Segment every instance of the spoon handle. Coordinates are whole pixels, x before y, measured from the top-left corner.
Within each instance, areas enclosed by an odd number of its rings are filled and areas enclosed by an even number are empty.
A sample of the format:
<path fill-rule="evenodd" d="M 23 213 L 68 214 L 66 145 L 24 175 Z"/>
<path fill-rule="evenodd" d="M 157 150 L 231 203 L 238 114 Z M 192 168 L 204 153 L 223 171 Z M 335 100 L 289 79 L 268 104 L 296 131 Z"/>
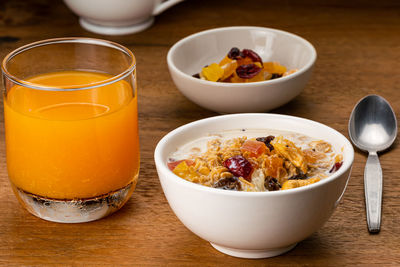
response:
<path fill-rule="evenodd" d="M 376 152 L 369 152 L 368 158 L 366 164 L 364 174 L 364 185 L 366 206 L 367 218 L 368 229 L 370 233 L 376 233 L 380 231 L 381 215 L 382 189 L 383 180 L 382 175 L 382 171 L 378 156 Z"/>

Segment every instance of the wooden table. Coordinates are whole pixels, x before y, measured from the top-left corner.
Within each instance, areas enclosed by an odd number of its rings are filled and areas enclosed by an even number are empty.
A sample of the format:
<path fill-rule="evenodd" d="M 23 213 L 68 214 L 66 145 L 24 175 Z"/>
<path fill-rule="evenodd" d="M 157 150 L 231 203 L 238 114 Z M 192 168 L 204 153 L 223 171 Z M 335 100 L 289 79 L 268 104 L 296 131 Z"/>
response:
<path fill-rule="evenodd" d="M 40 0 L 28 1 L 0 0 L 0 58 L 21 45 L 43 39 L 66 36 L 85 36 L 109 39 L 131 48 L 137 57 L 141 151 L 141 166 L 139 182 L 134 195 L 120 211 L 102 220 L 83 224 L 60 224 L 48 222 L 32 216 L 19 205 L 9 185 L 6 169 L 3 118 L 1 119 L 0 174 L 0 264 L 4 266 L 41 266 L 46 265 L 87 266 L 127 265 L 144 266 L 194 266 L 256 266 L 313 265 L 326 266 L 383 264 L 388 265 L 400 265 L 400 173 L 399 169 L 400 155 L 398 139 L 392 149 L 380 156 L 384 177 L 382 229 L 378 235 L 369 235 L 366 225 L 363 184 L 363 170 L 367 155 L 356 150 L 352 176 L 342 202 L 325 226 L 291 251 L 278 257 L 259 260 L 240 259 L 221 254 L 182 225 L 168 205 L 159 183 L 153 159 L 154 148 L 162 136 L 180 125 L 217 114 L 200 108 L 181 95 L 172 82 L 166 64 L 166 56 L 169 48 L 180 39 L 195 32 L 216 27 L 238 25 L 250 25 L 276 28 L 295 33 L 309 40 L 317 49 L 318 57 L 313 76 L 304 91 L 292 102 L 271 112 L 305 117 L 329 125 L 347 136 L 348 118 L 355 103 L 366 94 L 379 94 L 389 100 L 396 113 L 400 115 L 400 3 L 396 1 L 331 1 L 327 3 L 308 0 L 294 1 L 188 0 L 159 15 L 154 26 L 142 33 L 119 37 L 101 36 L 87 32 L 79 26 L 77 19 L 61 1 Z"/>

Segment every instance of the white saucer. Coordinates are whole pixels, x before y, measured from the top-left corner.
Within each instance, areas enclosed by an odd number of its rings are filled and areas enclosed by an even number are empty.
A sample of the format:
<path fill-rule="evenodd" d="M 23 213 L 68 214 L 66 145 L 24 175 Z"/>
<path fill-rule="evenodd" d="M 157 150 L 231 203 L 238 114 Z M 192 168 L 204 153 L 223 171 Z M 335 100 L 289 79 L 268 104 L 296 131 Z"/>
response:
<path fill-rule="evenodd" d="M 79 19 L 80 24 L 83 28 L 87 30 L 98 34 L 109 35 L 125 35 L 140 32 L 150 27 L 154 22 L 154 17 L 150 17 L 149 19 L 141 23 L 127 26 L 105 26 L 97 24 L 94 24 L 83 18 Z"/>

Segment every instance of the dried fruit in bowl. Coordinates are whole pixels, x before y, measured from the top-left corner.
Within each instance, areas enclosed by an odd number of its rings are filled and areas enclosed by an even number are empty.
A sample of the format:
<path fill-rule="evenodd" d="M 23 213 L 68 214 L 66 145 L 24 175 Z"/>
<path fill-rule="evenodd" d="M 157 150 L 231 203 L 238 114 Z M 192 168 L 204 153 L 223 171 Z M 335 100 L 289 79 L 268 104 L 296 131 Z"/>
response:
<path fill-rule="evenodd" d="M 298 71 L 295 69 L 288 71 L 286 67 L 277 62 L 263 62 L 260 56 L 254 51 L 250 49 L 245 49 L 241 50 L 234 46 L 219 63 L 213 63 L 203 68 L 200 73 L 194 74 L 193 77 L 215 82 L 242 83 L 256 82 L 269 80 L 286 76 Z"/>

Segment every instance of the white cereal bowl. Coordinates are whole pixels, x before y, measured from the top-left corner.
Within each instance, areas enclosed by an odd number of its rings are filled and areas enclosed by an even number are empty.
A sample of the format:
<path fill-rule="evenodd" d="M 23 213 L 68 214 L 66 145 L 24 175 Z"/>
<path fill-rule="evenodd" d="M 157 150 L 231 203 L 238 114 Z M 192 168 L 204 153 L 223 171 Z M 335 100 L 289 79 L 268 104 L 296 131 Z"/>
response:
<path fill-rule="evenodd" d="M 156 148 L 154 156 L 158 174 L 163 190 L 171 208 L 183 224 L 196 235 L 210 242 L 213 247 L 222 252 L 233 256 L 247 258 L 260 258 L 276 256 L 287 251 L 319 229 L 330 217 L 343 195 L 349 179 L 354 155 L 353 147 L 343 135 L 328 126 L 309 120 L 291 116 L 272 114 L 235 114 L 218 116 L 193 122 L 178 128 L 169 133 L 161 139 Z M 266 129 L 266 133 L 270 129 L 295 132 L 328 141 L 336 148 L 342 149 L 343 157 L 343 165 L 336 173 L 321 181 L 304 187 L 282 191 L 260 192 L 250 192 L 230 191 L 212 188 L 196 184 L 185 180 L 177 176 L 168 169 L 167 162 L 170 155 L 180 146 L 198 138 L 220 131 L 239 129 Z"/>
<path fill-rule="evenodd" d="M 281 30 L 259 27 L 227 27 L 204 31 L 189 36 L 177 42 L 168 52 L 167 61 L 170 73 L 175 84 L 182 94 L 195 103 L 207 109 L 222 113 L 257 112 L 267 111 L 278 107 L 290 101 L 302 91 L 309 79 L 317 56 L 316 51 L 311 43 L 296 35 Z M 194 73 L 199 73 L 204 66 L 221 60 L 232 47 L 252 49 L 258 53 L 264 61 L 277 61 L 289 69 L 299 69 L 296 73 L 277 79 L 267 81 L 251 83 L 226 83 L 206 81 L 192 77 Z"/>

